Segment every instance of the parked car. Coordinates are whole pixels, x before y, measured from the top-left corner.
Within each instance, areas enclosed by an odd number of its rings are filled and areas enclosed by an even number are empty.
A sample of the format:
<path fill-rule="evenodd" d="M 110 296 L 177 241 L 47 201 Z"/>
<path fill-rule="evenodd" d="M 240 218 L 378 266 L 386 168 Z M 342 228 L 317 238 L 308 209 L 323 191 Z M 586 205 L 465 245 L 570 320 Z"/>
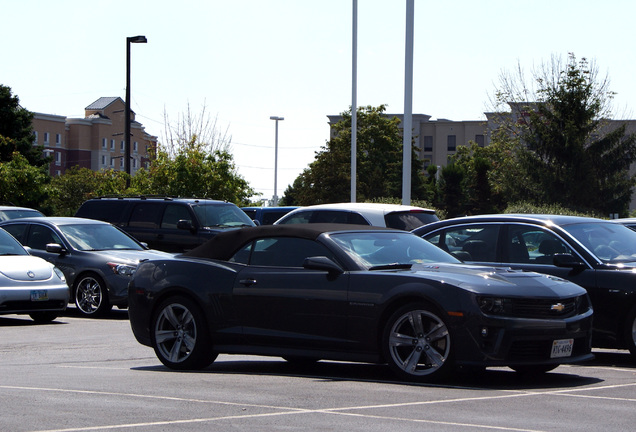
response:
<path fill-rule="evenodd" d="M 3 221 L 17 218 L 32 217 L 45 216 L 37 210 L 25 207 L 21 207 L 9 205 L 0 205 L 0 221 Z"/>
<path fill-rule="evenodd" d="M 618 223 L 624 225 L 633 230 L 636 231 L 636 218 L 620 218 L 616 219 L 612 219 L 611 222 Z"/>
<path fill-rule="evenodd" d="M 65 311 L 69 300 L 69 289 L 63 273 L 56 267 L 42 259 L 29 254 L 22 245 L 5 230 L 0 229 L 0 314 L 28 314 L 35 322 L 47 322 L 52 321 Z"/>
<path fill-rule="evenodd" d="M 147 245 L 151 248 L 168 252 L 183 252 L 194 248 L 208 240 L 218 233 L 231 229 L 255 225 L 253 221 L 234 204 L 222 201 L 198 199 L 163 197 L 126 197 L 124 198 L 96 198 L 84 202 L 75 214 L 76 217 L 95 219 L 112 223 Z"/>
<path fill-rule="evenodd" d="M 411 233 L 386 228 L 323 224 L 261 226 L 220 234 L 202 246 L 183 255 L 141 263 L 129 286 L 129 315 L 133 333 L 140 343 L 153 347 L 161 363 L 173 369 L 200 369 L 212 363 L 220 352 L 280 356 L 290 361 L 309 362 L 321 359 L 386 363 L 402 378 L 417 380 L 437 379 L 450 371 L 453 365 L 488 366 L 508 366 L 521 372 L 545 372 L 562 364 L 590 360 L 592 310 L 586 290 L 563 279 L 490 267 L 469 266 Z"/>
<path fill-rule="evenodd" d="M 109 311 L 114 305 L 120 308 L 127 307 L 127 285 L 139 262 L 143 260 L 166 257 L 172 254 L 147 249 L 133 238 L 109 223 L 89 219 L 75 218 L 41 217 L 17 219 L 1 222 L 0 226 L 28 248 L 31 254 L 42 258 L 61 269 L 71 290 L 71 297 L 79 311 L 86 316 L 100 316 Z"/>
<path fill-rule="evenodd" d="M 628 350 L 636 357 L 636 233 L 625 226 L 600 219 L 570 216 L 514 214 L 464 217 L 446 220 L 415 229 L 414 233 L 470 263 L 505 266 L 548 274 L 567 279 L 587 289 L 595 309 L 593 346 Z"/>
<path fill-rule="evenodd" d="M 417 207 L 392 204 L 370 203 L 336 203 L 334 204 L 325 204 L 301 207 L 288 213 L 274 224 L 319 223 L 338 223 L 368 225 L 383 227 L 387 227 L 409 231 L 418 227 L 439 220 L 433 210 Z"/>
<path fill-rule="evenodd" d="M 257 225 L 270 225 L 289 212 L 297 208 L 298 207 L 292 206 L 284 206 L 280 207 L 240 207 Z"/>

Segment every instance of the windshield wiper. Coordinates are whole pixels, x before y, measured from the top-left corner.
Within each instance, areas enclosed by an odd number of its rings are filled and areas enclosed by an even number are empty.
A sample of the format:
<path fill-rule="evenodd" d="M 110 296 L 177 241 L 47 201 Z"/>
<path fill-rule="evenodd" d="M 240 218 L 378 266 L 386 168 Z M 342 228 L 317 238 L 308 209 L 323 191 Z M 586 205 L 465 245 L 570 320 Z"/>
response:
<path fill-rule="evenodd" d="M 401 269 L 411 269 L 412 265 L 413 264 L 392 263 L 390 264 L 385 264 L 381 265 L 373 266 L 368 269 L 371 271 L 376 270 L 380 270 Z"/>

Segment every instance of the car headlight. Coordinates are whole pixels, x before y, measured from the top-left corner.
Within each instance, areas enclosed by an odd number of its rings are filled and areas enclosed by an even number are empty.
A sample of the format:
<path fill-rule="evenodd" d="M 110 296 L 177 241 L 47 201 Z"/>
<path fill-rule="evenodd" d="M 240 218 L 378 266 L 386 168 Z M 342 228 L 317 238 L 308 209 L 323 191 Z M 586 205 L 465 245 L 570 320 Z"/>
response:
<path fill-rule="evenodd" d="M 109 262 L 108 265 L 114 273 L 119 275 L 126 276 L 132 276 L 136 270 L 137 269 L 137 265 L 126 264 Z"/>
<path fill-rule="evenodd" d="M 65 276 L 62 271 L 58 268 L 54 266 L 53 269 L 55 273 L 59 278 L 60 279 L 64 282 L 66 282 Z"/>
<path fill-rule="evenodd" d="M 509 313 L 512 305 L 509 299 L 496 297 L 479 297 L 477 301 L 481 311 L 487 314 L 495 314 L 500 315 Z"/>

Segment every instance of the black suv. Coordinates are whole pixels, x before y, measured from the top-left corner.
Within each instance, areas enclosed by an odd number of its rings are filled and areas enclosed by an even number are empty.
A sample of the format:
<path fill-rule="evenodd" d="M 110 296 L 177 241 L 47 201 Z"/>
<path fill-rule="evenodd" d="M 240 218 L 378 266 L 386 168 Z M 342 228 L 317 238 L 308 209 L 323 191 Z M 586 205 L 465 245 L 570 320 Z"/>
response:
<path fill-rule="evenodd" d="M 234 229 L 246 226 L 254 226 L 253 221 L 234 204 L 215 200 L 187 198 L 155 197 L 145 197 L 104 197 L 92 199 L 84 202 L 74 216 L 95 219 L 112 223 L 127 232 L 139 241 L 147 244 L 150 248 L 170 252 L 183 252 L 194 248 L 208 240 L 218 233 L 230 229 Z"/>

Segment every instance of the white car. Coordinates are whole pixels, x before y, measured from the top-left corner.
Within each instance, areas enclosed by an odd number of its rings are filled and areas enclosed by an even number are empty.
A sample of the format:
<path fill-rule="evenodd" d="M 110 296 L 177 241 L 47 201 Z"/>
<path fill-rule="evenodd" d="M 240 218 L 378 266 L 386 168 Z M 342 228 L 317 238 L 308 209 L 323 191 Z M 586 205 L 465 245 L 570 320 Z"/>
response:
<path fill-rule="evenodd" d="M 9 205 L 0 205 L 0 221 L 2 221 L 19 218 L 44 216 L 42 213 L 34 209 L 29 208 L 25 207 L 20 207 Z"/>
<path fill-rule="evenodd" d="M 60 315 L 66 308 L 71 294 L 62 271 L 42 258 L 31 256 L 19 242 L 4 230 L 0 228 L 0 314 L 28 314 L 35 322 L 47 322 L 52 321 Z"/>
<path fill-rule="evenodd" d="M 371 203 L 333 203 L 301 207 L 288 213 L 279 219 L 275 224 L 320 223 L 338 223 L 386 227 L 410 231 L 416 228 L 438 220 L 434 210 L 418 207 L 393 204 Z"/>

